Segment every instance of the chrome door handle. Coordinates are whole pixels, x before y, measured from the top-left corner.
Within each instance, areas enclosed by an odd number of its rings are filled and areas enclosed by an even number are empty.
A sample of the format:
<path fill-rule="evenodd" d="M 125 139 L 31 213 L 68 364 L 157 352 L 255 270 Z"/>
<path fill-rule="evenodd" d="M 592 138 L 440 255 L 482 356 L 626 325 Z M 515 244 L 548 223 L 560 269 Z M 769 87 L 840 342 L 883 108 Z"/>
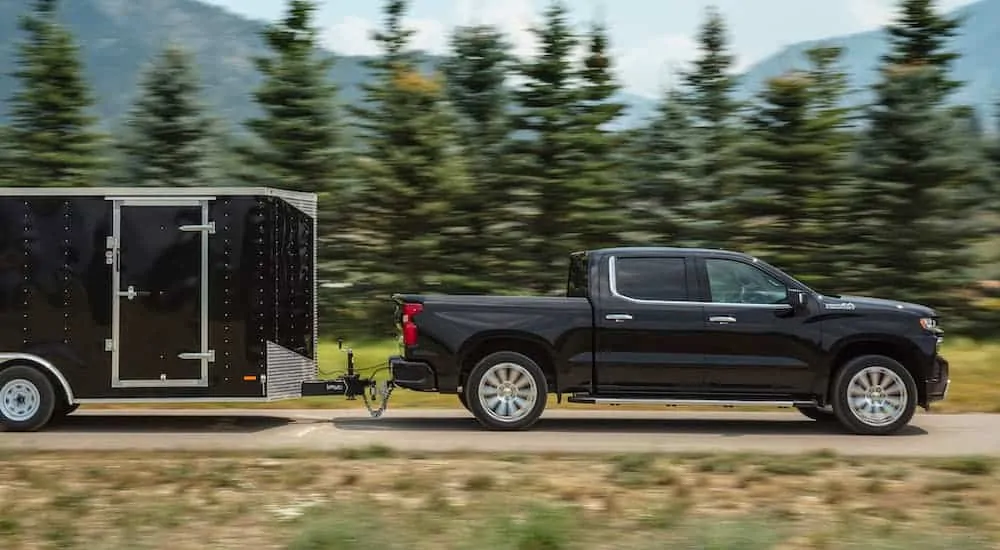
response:
<path fill-rule="evenodd" d="M 613 320 L 617 322 L 621 322 L 627 320 L 631 320 L 633 317 L 629 314 L 608 314 L 604 317 L 608 320 Z"/>
<path fill-rule="evenodd" d="M 709 317 L 709 322 L 720 323 L 735 323 L 736 319 L 731 316 L 713 316 Z"/>

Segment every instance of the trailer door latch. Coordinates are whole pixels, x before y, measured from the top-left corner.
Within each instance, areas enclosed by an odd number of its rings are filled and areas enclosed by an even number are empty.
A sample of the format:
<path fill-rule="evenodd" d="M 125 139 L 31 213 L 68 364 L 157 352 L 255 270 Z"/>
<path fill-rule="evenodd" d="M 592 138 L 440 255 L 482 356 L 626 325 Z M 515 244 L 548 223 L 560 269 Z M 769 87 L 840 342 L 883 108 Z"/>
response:
<path fill-rule="evenodd" d="M 205 353 L 192 352 L 188 353 L 181 353 L 177 356 L 183 360 L 199 360 L 206 359 L 210 362 L 215 362 L 215 351 L 211 350 Z"/>
<path fill-rule="evenodd" d="M 183 225 L 179 227 L 179 231 L 192 232 L 198 231 L 202 232 L 206 232 L 210 234 L 215 234 L 216 230 L 215 222 L 210 222 L 206 224 L 188 225 Z"/>

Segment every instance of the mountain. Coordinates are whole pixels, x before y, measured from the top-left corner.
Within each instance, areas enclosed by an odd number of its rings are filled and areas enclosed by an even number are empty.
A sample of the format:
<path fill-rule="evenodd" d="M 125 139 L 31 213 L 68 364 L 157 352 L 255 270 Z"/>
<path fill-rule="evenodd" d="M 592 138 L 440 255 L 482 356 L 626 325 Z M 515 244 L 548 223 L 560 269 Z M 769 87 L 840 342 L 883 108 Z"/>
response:
<path fill-rule="evenodd" d="M 192 0 L 65 0 L 60 4 L 59 21 L 73 32 L 97 101 L 95 112 L 105 124 L 114 124 L 126 114 L 135 96 L 142 70 L 153 56 L 169 41 L 178 42 L 194 54 L 205 90 L 204 99 L 215 114 L 235 127 L 242 121 L 258 113 L 251 96 L 260 79 L 253 62 L 254 56 L 269 55 L 260 38 L 265 22 L 252 20 L 220 8 Z M 32 0 L 0 0 L 0 122 L 6 117 L 6 102 L 19 84 L 9 76 L 15 67 L 17 44 L 20 38 L 17 19 L 30 7 Z M 330 76 L 340 86 L 343 101 L 353 103 L 360 100 L 361 89 L 357 86 L 369 77 L 361 57 L 339 56 Z M 623 92 L 619 99 L 632 107 L 619 125 L 630 126 L 653 109 L 653 101 Z M 426 55 L 424 69 L 430 68 L 441 59 Z"/>
<path fill-rule="evenodd" d="M 996 126 L 991 118 L 997 113 L 996 106 L 1000 98 L 1000 64 L 996 61 L 1000 52 L 1000 0 L 982 0 L 951 11 L 949 15 L 964 20 L 960 33 L 951 41 L 950 50 L 962 55 L 953 65 L 953 78 L 965 83 L 951 98 L 951 102 L 973 106 L 988 130 L 995 130 Z M 807 67 L 804 51 L 819 45 L 835 45 L 845 49 L 841 63 L 849 76 L 853 92 L 847 100 L 853 104 L 863 104 L 872 98 L 867 88 L 877 80 L 876 68 L 881 55 L 887 51 L 888 41 L 885 31 L 880 29 L 866 32 L 794 44 L 750 67 L 741 77 L 740 99 L 748 99 L 759 91 L 766 80 L 790 69 Z"/>
<path fill-rule="evenodd" d="M 137 82 L 145 65 L 170 39 L 193 51 L 205 89 L 204 99 L 214 113 L 234 128 L 257 112 L 251 95 L 260 79 L 251 59 L 267 54 L 259 35 L 265 24 L 196 0 L 64 0 L 60 5 L 59 18 L 74 34 L 97 100 L 95 111 L 105 125 L 114 125 L 126 114 L 137 91 Z M 1000 96 L 1000 67 L 993 57 L 1000 53 L 1000 0 L 982 0 L 952 12 L 966 19 L 961 36 L 957 37 L 952 47 L 963 56 L 955 65 L 957 78 L 968 82 L 952 99 L 975 106 L 984 120 Z M 858 93 L 849 99 L 860 103 L 869 97 L 863 89 L 875 80 L 874 68 L 886 46 L 884 31 L 873 31 L 796 44 L 752 66 L 742 77 L 738 95 L 743 99 L 752 98 L 766 79 L 788 69 L 805 66 L 803 51 L 817 44 L 837 44 L 847 49 L 843 63 Z M 18 17 L 29 8 L 33 0 L 0 0 L 0 122 L 6 118 L 6 102 L 18 84 L 9 74 L 14 70 L 16 49 L 19 38 Z M 362 57 L 338 57 L 330 77 L 340 86 L 344 102 L 360 101 L 359 84 L 369 78 Z M 622 92 L 618 98 L 630 107 L 616 127 L 633 127 L 653 112 L 655 100 Z M 429 57 L 423 65 L 428 69 L 440 59 Z"/>

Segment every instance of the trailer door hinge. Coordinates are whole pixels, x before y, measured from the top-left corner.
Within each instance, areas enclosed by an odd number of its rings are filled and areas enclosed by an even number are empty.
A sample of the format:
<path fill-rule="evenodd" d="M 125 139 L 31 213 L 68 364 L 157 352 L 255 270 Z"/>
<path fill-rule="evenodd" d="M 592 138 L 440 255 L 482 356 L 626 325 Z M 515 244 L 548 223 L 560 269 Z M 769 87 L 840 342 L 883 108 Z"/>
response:
<path fill-rule="evenodd" d="M 114 351 L 114 343 L 112 339 L 105 339 L 105 343 L 104 347 L 106 352 L 110 352 Z"/>
<path fill-rule="evenodd" d="M 190 232 L 199 231 L 206 232 L 210 234 L 215 234 L 216 230 L 215 222 L 210 222 L 206 224 L 188 225 L 183 225 L 179 227 L 179 231 L 185 231 Z"/>
<path fill-rule="evenodd" d="M 215 361 L 215 350 L 211 350 L 206 353 L 199 353 L 195 352 L 187 353 L 182 353 L 178 355 L 179 358 L 185 360 L 196 360 L 207 359 L 209 363 Z"/>

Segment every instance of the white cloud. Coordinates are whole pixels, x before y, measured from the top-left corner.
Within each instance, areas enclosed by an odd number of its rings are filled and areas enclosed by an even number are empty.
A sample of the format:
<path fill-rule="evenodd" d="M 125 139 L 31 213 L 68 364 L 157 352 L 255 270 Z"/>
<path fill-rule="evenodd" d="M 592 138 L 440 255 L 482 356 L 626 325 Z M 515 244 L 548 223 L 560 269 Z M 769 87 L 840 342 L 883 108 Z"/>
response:
<path fill-rule="evenodd" d="M 460 25 L 489 24 L 494 25 L 503 33 L 511 44 L 515 55 L 526 56 L 533 54 L 537 44 L 535 38 L 529 29 L 539 21 L 539 13 L 534 2 L 530 0 L 456 0 L 453 12 L 454 16 L 453 24 Z"/>
<path fill-rule="evenodd" d="M 897 0 L 847 0 L 848 10 L 859 26 L 866 30 L 881 27 L 891 22 L 897 16 L 898 4 Z M 936 4 L 936 10 L 943 13 L 970 3 L 974 0 L 939 0 Z"/>
<path fill-rule="evenodd" d="M 331 26 L 324 32 L 324 43 L 335 52 L 342 55 L 374 55 L 378 53 L 378 44 L 371 38 L 373 31 L 379 26 L 376 22 L 365 18 L 354 16 L 346 16 Z M 404 25 L 408 28 L 416 31 L 411 40 L 412 48 L 438 53 L 444 51 L 446 47 L 448 29 L 446 24 L 440 20 L 417 18 L 405 18 Z"/>
<path fill-rule="evenodd" d="M 686 67 L 698 54 L 698 45 L 692 36 L 677 34 L 665 34 L 651 39 L 640 46 L 626 49 L 616 56 L 619 77 L 627 86 L 630 92 L 650 97 L 658 96 L 663 87 L 676 72 Z"/>

